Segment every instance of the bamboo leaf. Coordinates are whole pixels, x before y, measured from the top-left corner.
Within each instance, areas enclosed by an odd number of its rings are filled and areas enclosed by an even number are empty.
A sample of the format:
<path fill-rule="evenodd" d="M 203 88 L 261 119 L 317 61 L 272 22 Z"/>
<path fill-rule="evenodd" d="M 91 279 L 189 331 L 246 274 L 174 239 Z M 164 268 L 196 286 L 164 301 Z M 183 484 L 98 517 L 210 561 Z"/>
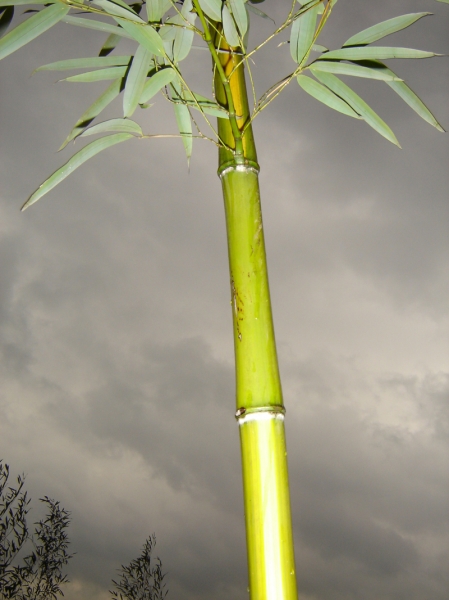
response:
<path fill-rule="evenodd" d="M 222 18 L 222 0 L 199 0 L 200 6 L 204 13 L 214 21 L 221 22 Z"/>
<path fill-rule="evenodd" d="M 249 2 L 247 5 L 248 10 L 261 17 L 265 19 L 268 19 L 275 23 L 275 21 L 265 13 L 251 4 Z"/>
<path fill-rule="evenodd" d="M 373 128 L 380 134 L 391 142 L 400 147 L 398 140 L 387 124 L 367 105 L 365 101 L 350 88 L 335 76 L 329 73 L 317 72 L 313 74 L 325 85 L 344 100 Z"/>
<path fill-rule="evenodd" d="M 30 197 L 20 209 L 24 210 L 33 204 L 37 201 L 62 181 L 76 169 L 85 162 L 103 150 L 111 146 L 134 137 L 131 133 L 119 133 L 96 140 L 86 146 L 78 152 L 66 163 L 51 175 Z"/>
<path fill-rule="evenodd" d="M 59 3 L 45 8 L 16 27 L 0 39 L 0 60 L 22 47 L 49 29 L 64 17 L 69 12 L 69 7 Z"/>
<path fill-rule="evenodd" d="M 188 109 L 186 105 L 182 104 L 175 104 L 174 107 L 176 119 L 179 131 L 182 138 L 183 143 L 187 158 L 189 164 L 192 152 L 193 143 L 192 132 L 192 126 L 190 114 Z"/>
<path fill-rule="evenodd" d="M 173 48 L 173 59 L 176 64 L 181 61 L 187 57 L 189 53 L 192 46 L 194 35 L 194 31 L 190 29 L 184 28 L 177 29 L 174 41 Z"/>
<path fill-rule="evenodd" d="M 175 93 L 172 97 L 173 101 L 188 105 L 195 109 L 218 118 L 224 118 L 229 119 L 229 115 L 227 111 L 215 101 L 196 93 L 191 93 L 183 87 L 179 82 L 174 80 L 172 83 L 172 87 Z"/>
<path fill-rule="evenodd" d="M 76 59 L 71 59 L 59 61 L 39 67 L 33 72 L 53 70 L 64 70 L 84 68 L 97 68 L 113 66 L 123 66 L 129 64 L 131 56 L 112 56 L 110 57 L 92 57 Z"/>
<path fill-rule="evenodd" d="M 122 78 L 126 73 L 128 67 L 123 67 L 111 67 L 106 69 L 102 69 L 79 74 L 62 79 L 59 81 L 74 82 L 91 82 L 109 80 L 113 80 L 118 78 Z"/>
<path fill-rule="evenodd" d="M 233 16 L 241 37 L 242 38 L 244 37 L 248 29 L 248 17 L 245 5 L 244 0 L 228 0 L 229 7 L 231 12 Z"/>
<path fill-rule="evenodd" d="M 138 23 L 146 23 L 125 3 L 121 6 L 109 0 L 91 0 L 92 4 L 97 5 L 110 15 L 115 16 L 122 17 Z"/>
<path fill-rule="evenodd" d="M 7 30 L 13 18 L 14 14 L 14 6 L 5 6 L 0 9 L 1 14 L 0 19 L 0 37 L 2 37 Z"/>
<path fill-rule="evenodd" d="M 177 17 L 169 17 L 165 22 L 160 28 L 158 32 L 160 36 L 164 42 L 170 41 L 174 41 L 176 34 L 177 27 L 173 27 L 173 22 L 176 22 Z"/>
<path fill-rule="evenodd" d="M 301 64 L 308 55 L 310 51 L 315 33 L 316 23 L 319 7 L 319 3 L 305 12 L 293 22 L 292 27 L 290 41 L 290 50 L 293 60 L 299 64 Z"/>
<path fill-rule="evenodd" d="M 198 108 L 197 104 L 192 101 L 187 102 L 194 108 L 209 115 L 216 117 L 216 118 L 229 119 L 229 115 L 227 111 L 222 107 L 216 103 L 211 100 L 207 99 L 208 98 L 203 99 L 196 94 L 195 93 L 196 100 L 200 108 Z"/>
<path fill-rule="evenodd" d="M 186 21 L 191 25 L 193 25 L 196 19 L 196 14 L 192 12 L 193 7 L 192 0 L 185 0 L 181 12 L 181 16 L 177 15 L 181 28 L 176 28 L 173 49 L 174 62 L 178 63 L 187 57 L 192 46 L 194 35 L 194 31 L 186 26 Z"/>
<path fill-rule="evenodd" d="M 81 137 L 107 132 L 113 131 L 117 132 L 137 134 L 138 136 L 142 136 L 143 134 L 141 127 L 135 122 L 129 119 L 115 118 L 117 119 L 111 119 L 100 123 L 85 130 L 80 136 Z"/>
<path fill-rule="evenodd" d="M 449 4 L 449 0 L 436 0 L 439 2 L 445 3 Z"/>
<path fill-rule="evenodd" d="M 118 4 L 127 9 L 129 9 L 133 10 L 136 14 L 140 14 L 140 12 L 142 8 L 143 2 L 139 4 L 138 2 L 133 2 L 129 4 L 123 0 L 109 0 L 116 4 Z"/>
<path fill-rule="evenodd" d="M 117 34 L 113 33 L 111 33 L 108 37 L 100 50 L 99 55 L 101 57 L 103 57 L 109 55 L 115 48 L 119 42 L 121 38 L 121 36 Z"/>
<path fill-rule="evenodd" d="M 144 104 L 160 91 L 164 87 L 174 80 L 177 75 L 175 71 L 171 68 L 164 68 L 157 72 L 149 79 L 145 82 L 143 90 L 141 96 L 139 100 L 139 104 Z"/>
<path fill-rule="evenodd" d="M 432 14 L 428 12 L 420 12 L 403 15 L 381 22 L 358 33 L 348 39 L 342 46 L 359 46 L 371 43 L 398 31 L 405 29 L 423 17 Z"/>
<path fill-rule="evenodd" d="M 223 30 L 227 43 L 232 47 L 236 47 L 240 46 L 240 40 L 238 32 L 233 18 L 227 6 L 224 3 L 222 11 Z"/>
<path fill-rule="evenodd" d="M 435 53 L 407 48 L 387 47 L 374 46 L 370 47 L 349 47 L 338 50 L 331 51 L 325 54 L 326 59 L 353 60 L 373 60 L 398 59 L 410 59 L 427 58 L 437 56 Z"/>
<path fill-rule="evenodd" d="M 82 18 L 70 16 L 67 16 L 62 19 L 62 22 L 75 26 L 79 26 L 91 29 L 113 34 L 130 39 L 134 38 L 121 28 L 104 22 L 87 18 Z"/>
<path fill-rule="evenodd" d="M 352 76 L 386 81 L 399 80 L 400 78 L 385 72 L 385 70 L 378 68 L 371 68 L 355 64 L 345 63 L 337 61 L 331 61 L 323 60 L 320 58 L 310 65 L 309 68 L 312 72 L 318 71 L 331 73 L 335 74 Z"/>
<path fill-rule="evenodd" d="M 172 5 L 170 0 L 146 0 L 146 8 L 148 20 L 150 22 L 160 22 L 163 16 Z"/>
<path fill-rule="evenodd" d="M 153 55 L 149 50 L 144 47 L 139 45 L 131 65 L 126 81 L 123 102 L 123 107 L 124 117 L 130 117 L 134 112 L 138 105 L 144 86 L 145 81 L 150 67 L 150 62 Z"/>
<path fill-rule="evenodd" d="M 57 3 L 58 0 L 0 0 L 0 7 L 14 6 L 23 5 L 29 5 L 50 4 Z"/>
<path fill-rule="evenodd" d="M 306 92 L 316 99 L 333 109 L 349 116 L 360 119 L 360 115 L 356 112 L 343 100 L 328 88 L 320 83 L 319 83 L 304 75 L 298 75 L 297 78 L 298 83 L 302 88 Z"/>
<path fill-rule="evenodd" d="M 191 99 L 185 100 L 188 105 L 195 109 L 215 117 L 229 119 L 229 115 L 227 111 L 222 107 L 214 101 L 195 93 L 194 96 L 195 100 Z"/>
<path fill-rule="evenodd" d="M 443 127 L 438 122 L 431 112 L 421 100 L 404 82 L 398 81 L 387 81 L 386 83 L 415 111 L 418 115 L 441 132 L 445 131 Z"/>
<path fill-rule="evenodd" d="M 123 0 L 107 0 L 110 1 L 114 4 L 119 5 L 124 8 L 130 10 L 135 10 L 134 7 L 134 6 L 138 6 L 135 4 L 129 5 Z M 85 0 L 81 0 L 81 3 L 85 2 L 83 1 Z M 88 0 L 90 1 L 92 0 Z"/>
<path fill-rule="evenodd" d="M 433 126 L 441 132 L 445 131 L 428 108 L 421 100 L 407 85 L 404 81 L 399 80 L 397 81 L 386 81 L 387 84 L 424 120 Z M 385 65 L 374 60 L 373 63 L 367 63 L 371 66 L 373 64 L 376 68 L 384 70 L 384 72 L 394 77 L 395 73 Z"/>
<path fill-rule="evenodd" d="M 64 142 L 58 150 L 62 150 L 71 141 L 80 135 L 83 131 L 102 111 L 110 103 L 118 96 L 122 89 L 122 80 L 118 79 L 113 82 L 94 102 L 80 117 Z"/>
<path fill-rule="evenodd" d="M 117 17 L 115 19 L 138 43 L 146 48 L 151 52 L 161 57 L 165 57 L 165 51 L 163 41 L 155 29 L 150 25 L 133 23 Z"/>

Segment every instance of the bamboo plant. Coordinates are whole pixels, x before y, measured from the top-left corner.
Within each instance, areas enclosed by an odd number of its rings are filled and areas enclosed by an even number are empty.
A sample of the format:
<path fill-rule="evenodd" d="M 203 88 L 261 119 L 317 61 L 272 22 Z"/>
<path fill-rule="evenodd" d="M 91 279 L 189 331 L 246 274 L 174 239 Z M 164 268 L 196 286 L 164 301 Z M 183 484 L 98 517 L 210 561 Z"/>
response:
<path fill-rule="evenodd" d="M 101 135 L 76 153 L 29 197 L 22 209 L 32 205 L 88 159 L 110 146 L 129 140 L 180 137 L 189 161 L 195 138 L 209 141 L 218 148 L 218 172 L 222 185 L 227 231 L 236 374 L 236 416 L 240 431 L 250 595 L 251 600 L 294 600 L 297 596 L 284 423 L 285 415 L 272 318 L 258 179 L 259 169 L 252 127 L 253 120 L 294 80 L 305 93 L 338 112 L 363 121 L 393 144 L 400 145 L 392 130 L 340 76 L 358 77 L 382 81 L 398 94 L 418 115 L 440 131 L 444 131 L 430 111 L 402 79 L 383 62 L 388 59 L 433 58 L 434 52 L 371 44 L 405 28 L 431 13 L 421 12 L 402 15 L 377 23 L 350 37 L 339 49 L 330 50 L 317 42 L 338 0 L 311 0 L 305 4 L 293 0 L 287 8 L 285 18 L 264 41 L 251 49 L 248 42 L 249 19 L 269 18 L 258 6 L 264 0 L 137 0 L 130 5 L 122 0 L 0 0 L 0 59 L 7 56 L 59 22 L 100 31 L 108 36 L 97 56 L 58 61 L 39 67 L 36 71 L 77 69 L 82 71 L 63 80 L 77 82 L 109 81 L 108 87 L 79 118 L 60 149 L 79 137 Z M 289 52 L 293 61 L 291 70 L 257 99 L 250 58 L 281 33 L 284 39 L 274 52 Z M 173 107 L 179 134 L 146 134 L 133 118 L 136 111 L 148 109 L 148 101 L 159 92 Z M 210 53 L 212 69 L 203 75 L 211 78 L 212 99 L 197 94 L 182 73 L 181 62 L 203 49 Z M 122 93 L 122 116 L 93 123 L 105 108 Z M 9 31 L 16 7 L 37 4 L 38 10 Z M 115 50 L 123 38 L 135 41 L 135 55 L 119 55 Z M 250 77 L 252 100 L 250 104 L 245 73 Z"/>

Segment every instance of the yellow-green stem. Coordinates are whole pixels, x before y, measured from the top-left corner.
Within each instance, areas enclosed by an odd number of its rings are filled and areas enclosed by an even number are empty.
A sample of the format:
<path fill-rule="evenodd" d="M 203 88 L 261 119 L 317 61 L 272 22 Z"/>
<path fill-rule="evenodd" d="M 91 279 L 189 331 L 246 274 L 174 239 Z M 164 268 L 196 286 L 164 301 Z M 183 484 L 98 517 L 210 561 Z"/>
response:
<path fill-rule="evenodd" d="M 260 198 L 257 157 L 251 125 L 247 126 L 249 114 L 242 57 L 231 53 L 219 53 L 220 63 L 228 79 L 240 132 L 245 128 L 242 138 L 243 161 L 237 159 L 232 150 L 237 146 L 230 120 L 218 119 L 219 138 L 227 145 L 219 150 L 219 173 L 222 183 L 226 217 L 236 369 L 236 402 L 241 444 L 250 600 L 297 600 L 297 595 L 284 424 L 284 410 L 273 326 Z M 221 76 L 215 76 L 215 90 L 217 102 L 229 107 Z"/>
<path fill-rule="evenodd" d="M 226 101 L 222 104 L 228 104 L 229 122 L 235 143 L 235 151 L 234 153 L 235 161 L 240 164 L 243 162 L 243 155 L 242 134 L 237 123 L 237 115 L 235 108 L 233 96 L 230 87 L 230 82 L 218 56 L 208 22 L 202 10 L 198 0 L 193 0 L 193 4 L 202 24 L 204 33 L 204 38 L 209 48 L 220 82 Z"/>

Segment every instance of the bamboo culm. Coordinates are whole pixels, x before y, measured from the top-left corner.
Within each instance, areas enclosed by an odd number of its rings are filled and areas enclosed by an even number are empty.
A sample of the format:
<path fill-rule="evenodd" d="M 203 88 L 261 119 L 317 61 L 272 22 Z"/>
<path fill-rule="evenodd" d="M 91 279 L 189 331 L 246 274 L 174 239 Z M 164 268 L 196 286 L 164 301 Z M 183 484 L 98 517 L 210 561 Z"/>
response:
<path fill-rule="evenodd" d="M 219 149 L 219 175 L 221 179 L 225 209 L 228 248 L 236 372 L 236 416 L 239 426 L 241 448 L 250 600 L 297 600 L 297 593 L 284 422 L 284 408 L 277 356 L 269 288 L 259 186 L 257 155 L 251 126 L 246 127 L 242 140 L 244 160 L 236 159 L 236 145 L 233 130 L 228 120 L 218 118 L 218 132 L 225 146 Z M 243 62 L 240 55 L 230 52 L 217 55 L 229 87 L 225 90 L 220 76 L 215 76 L 215 90 L 217 101 L 227 107 L 227 93 L 232 92 L 232 102 L 240 132 L 245 128 L 249 114 Z M 217 35 L 216 46 L 223 50 L 223 43 Z"/>

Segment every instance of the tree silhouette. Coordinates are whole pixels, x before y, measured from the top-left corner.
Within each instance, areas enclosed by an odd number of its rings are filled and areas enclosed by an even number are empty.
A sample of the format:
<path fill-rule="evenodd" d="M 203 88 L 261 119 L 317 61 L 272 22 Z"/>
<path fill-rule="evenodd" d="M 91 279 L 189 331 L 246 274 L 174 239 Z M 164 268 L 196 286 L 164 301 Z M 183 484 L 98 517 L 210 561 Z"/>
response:
<path fill-rule="evenodd" d="M 68 554 L 69 539 L 66 531 L 70 523 L 70 513 L 59 505 L 60 503 L 46 496 L 39 500 L 46 505 L 47 512 L 45 518 L 35 524 L 34 533 L 30 535 L 27 522 L 27 515 L 30 510 L 30 500 L 24 488 L 24 475 L 17 476 L 17 487 L 7 487 L 9 476 L 9 466 L 0 461 L 0 599 L 35 600 L 43 600 L 56 599 L 58 595 L 63 595 L 61 585 L 68 582 L 67 576 L 62 571 L 74 554 Z M 32 546 L 31 551 L 18 561 L 27 544 Z"/>
<path fill-rule="evenodd" d="M 46 496 L 40 499 L 47 507 L 47 513 L 44 519 L 35 524 L 34 534 L 30 535 L 27 522 L 27 515 L 30 510 L 30 499 L 24 488 L 25 476 L 17 475 L 17 487 L 7 486 L 10 472 L 9 466 L 0 459 L 0 600 L 43 600 L 56 599 L 58 595 L 63 596 L 61 585 L 70 582 L 62 571 L 74 554 L 68 554 L 69 539 L 66 531 L 70 523 L 70 512 L 60 507 L 60 503 Z M 153 563 L 151 554 L 156 542 L 155 534 L 148 536 L 140 556 L 119 569 L 120 582 L 112 581 L 117 591 L 110 591 L 112 599 L 123 600 L 164 600 L 167 594 L 161 560 L 158 556 Z M 20 555 L 28 541 L 34 549 L 20 560 Z"/>

